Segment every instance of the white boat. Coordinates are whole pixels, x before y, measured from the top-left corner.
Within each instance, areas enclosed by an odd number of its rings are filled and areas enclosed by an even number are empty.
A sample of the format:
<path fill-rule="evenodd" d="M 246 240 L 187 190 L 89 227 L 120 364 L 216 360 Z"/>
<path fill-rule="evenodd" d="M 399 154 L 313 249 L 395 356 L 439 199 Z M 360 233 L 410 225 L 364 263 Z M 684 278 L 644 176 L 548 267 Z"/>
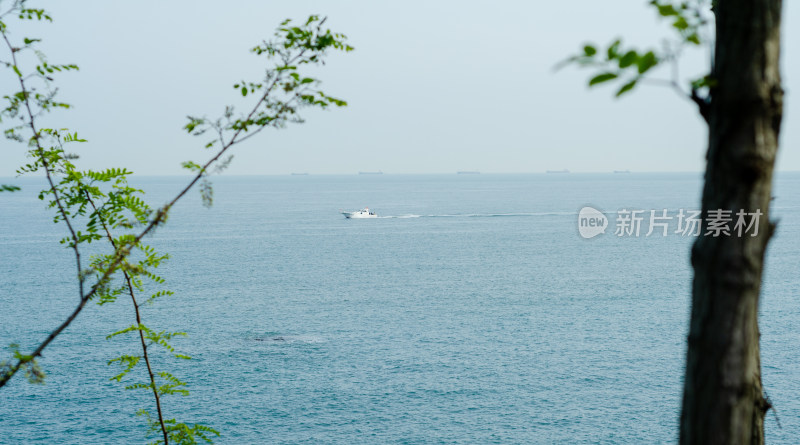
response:
<path fill-rule="evenodd" d="M 365 208 L 359 211 L 349 212 L 341 212 L 346 218 L 350 219 L 373 218 L 378 218 L 377 214 L 373 211 L 369 210 L 369 208 Z"/>

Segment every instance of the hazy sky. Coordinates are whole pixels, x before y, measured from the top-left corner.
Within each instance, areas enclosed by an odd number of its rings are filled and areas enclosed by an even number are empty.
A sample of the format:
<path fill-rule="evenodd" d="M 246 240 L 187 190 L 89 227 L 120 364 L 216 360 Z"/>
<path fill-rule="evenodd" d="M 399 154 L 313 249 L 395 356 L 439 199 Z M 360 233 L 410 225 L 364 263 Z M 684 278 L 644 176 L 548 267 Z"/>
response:
<path fill-rule="evenodd" d="M 351 103 L 346 109 L 308 113 L 306 124 L 279 131 L 270 130 L 238 147 L 229 174 L 346 173 L 378 169 L 388 173 L 447 173 L 462 169 L 489 172 L 536 172 L 566 168 L 574 172 L 629 169 L 633 171 L 702 171 L 707 132 L 693 105 L 665 87 L 642 87 L 625 99 L 614 101 L 612 88 L 586 89 L 589 72 L 571 68 L 554 73 L 553 66 L 588 41 L 606 44 L 618 36 L 638 45 L 658 47 L 670 29 L 643 0 L 611 2 L 591 0 L 557 1 L 319 1 L 209 1 L 205 0 L 117 1 L 36 1 L 51 11 L 56 21 L 38 31 L 51 62 L 77 63 L 81 72 L 60 76 L 61 98 L 76 108 L 56 116 L 51 125 L 69 126 L 91 141 L 78 149 L 82 168 L 125 166 L 142 175 L 180 174 L 180 161 L 205 159 L 201 141 L 182 132 L 186 114 L 217 116 L 226 104 L 240 100 L 231 85 L 242 78 L 259 79 L 261 62 L 247 50 L 271 33 L 284 17 L 302 19 L 313 13 L 327 15 L 330 28 L 347 34 L 356 51 L 332 56 L 328 65 L 318 72 L 326 92 Z M 800 118 L 793 113 L 795 85 L 800 86 L 800 5 L 785 1 L 783 53 L 786 107 L 778 169 L 800 171 Z M 22 146 L 3 140 L 0 144 L 0 176 L 10 176 L 23 161 Z M 687 77 L 703 72 L 708 51 L 698 50 L 683 59 L 680 72 Z M 3 74 L 3 95 L 14 80 Z"/>

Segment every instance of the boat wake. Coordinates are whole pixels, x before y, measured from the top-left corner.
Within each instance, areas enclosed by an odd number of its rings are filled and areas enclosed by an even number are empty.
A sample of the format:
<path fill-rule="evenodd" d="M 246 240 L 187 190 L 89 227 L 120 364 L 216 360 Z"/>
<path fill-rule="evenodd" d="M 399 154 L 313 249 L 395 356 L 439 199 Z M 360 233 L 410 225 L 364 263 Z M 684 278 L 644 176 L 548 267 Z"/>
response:
<path fill-rule="evenodd" d="M 419 218 L 482 218 L 505 217 L 530 217 L 553 216 L 562 216 L 577 215 L 577 212 L 537 212 L 533 213 L 497 213 L 475 214 L 453 214 L 423 215 L 413 214 L 390 216 L 378 216 L 379 219 L 396 219 Z"/>

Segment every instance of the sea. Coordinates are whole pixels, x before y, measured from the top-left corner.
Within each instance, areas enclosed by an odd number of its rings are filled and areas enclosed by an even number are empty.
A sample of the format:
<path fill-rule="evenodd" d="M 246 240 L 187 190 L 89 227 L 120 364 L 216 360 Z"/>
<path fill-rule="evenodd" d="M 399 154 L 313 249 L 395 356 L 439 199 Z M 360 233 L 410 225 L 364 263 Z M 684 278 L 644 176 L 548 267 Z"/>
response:
<path fill-rule="evenodd" d="M 187 333 L 172 340 L 175 351 L 193 358 L 180 361 L 151 345 L 154 372 L 169 372 L 185 382 L 190 394 L 165 396 L 162 401 L 165 418 L 218 429 L 220 444 L 656 444 L 677 442 L 690 301 L 692 233 L 678 232 L 678 212 L 700 209 L 701 173 L 638 173 L 611 174 L 323 175 L 213 177 L 214 205 L 204 208 L 197 190 L 191 191 L 146 243 L 171 257 L 157 270 L 173 293 L 142 307 L 143 323 L 155 331 Z M 101 306 L 91 303 L 47 349 L 39 361 L 47 376 L 43 385 L 32 385 L 20 374 L 0 391 L 0 444 L 135 444 L 156 440 L 139 410 L 156 411 L 150 393 L 124 386 L 148 381 L 141 365 L 119 382 L 110 379 L 122 370 L 109 359 L 139 352 L 135 335 L 106 336 L 134 324 L 133 303 L 122 295 L 116 302 Z M 33 350 L 79 302 L 73 253 L 58 242 L 67 232 L 37 195 L 43 184 L 42 178 L 4 178 L 0 182 L 20 185 L 22 192 L 0 194 L 0 347 L 18 343 L 23 352 Z M 768 250 L 760 312 L 763 383 L 772 405 L 765 424 L 768 444 L 797 444 L 800 427 L 800 173 L 778 173 L 771 212 L 779 227 Z M 187 177 L 133 177 L 130 183 L 146 191 L 146 200 L 157 208 L 185 185 Z M 606 230 L 587 240 L 578 229 L 578 213 L 590 206 L 608 219 Z M 618 230 L 622 214 L 641 210 L 641 231 Z M 339 212 L 370 207 L 380 218 L 347 220 Z M 666 235 L 660 226 L 648 234 L 652 211 L 669 217 Z M 82 259 L 104 251 L 104 244 L 91 243 Z"/>

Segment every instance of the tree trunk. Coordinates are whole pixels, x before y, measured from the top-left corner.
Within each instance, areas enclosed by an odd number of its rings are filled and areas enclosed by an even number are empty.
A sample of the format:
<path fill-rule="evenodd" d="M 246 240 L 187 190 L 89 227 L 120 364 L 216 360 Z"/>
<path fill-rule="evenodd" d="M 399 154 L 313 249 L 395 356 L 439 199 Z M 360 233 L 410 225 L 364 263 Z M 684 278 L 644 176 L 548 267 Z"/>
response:
<path fill-rule="evenodd" d="M 680 430 L 680 444 L 762 444 L 764 440 L 764 417 L 770 405 L 764 396 L 761 380 L 758 317 L 759 297 L 765 251 L 774 227 L 768 220 L 772 178 L 782 114 L 782 92 L 779 69 L 781 0 L 716 0 L 714 10 L 716 17 L 716 40 L 711 93 L 706 115 L 709 127 L 709 144 L 702 202 L 703 216 L 703 231 L 694 244 L 691 257 L 694 270 L 692 305 Z M 731 210 L 730 236 L 706 236 L 708 212 L 718 209 Z M 759 219 L 757 236 L 737 236 L 733 228 L 738 210 L 764 213 Z"/>

